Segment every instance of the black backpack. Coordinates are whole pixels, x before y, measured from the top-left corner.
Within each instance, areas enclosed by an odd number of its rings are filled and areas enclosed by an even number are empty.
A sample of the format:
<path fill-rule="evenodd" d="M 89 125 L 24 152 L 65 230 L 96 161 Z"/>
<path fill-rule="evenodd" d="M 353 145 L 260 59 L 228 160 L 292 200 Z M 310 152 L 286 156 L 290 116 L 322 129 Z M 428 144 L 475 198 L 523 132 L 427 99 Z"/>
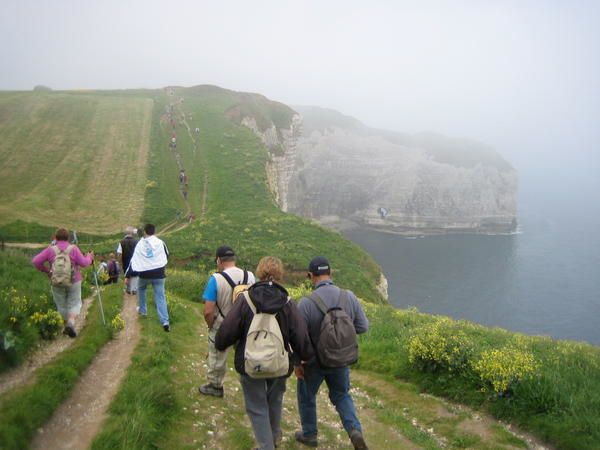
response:
<path fill-rule="evenodd" d="M 323 301 L 318 295 L 315 290 L 308 298 L 314 302 L 324 316 L 321 322 L 319 339 L 315 344 L 318 359 L 322 367 L 331 368 L 335 368 L 344 367 L 354 363 L 358 360 L 358 346 L 355 327 L 352 320 L 343 308 L 348 304 L 347 296 L 347 291 L 341 289 L 336 306 L 328 309 Z"/>

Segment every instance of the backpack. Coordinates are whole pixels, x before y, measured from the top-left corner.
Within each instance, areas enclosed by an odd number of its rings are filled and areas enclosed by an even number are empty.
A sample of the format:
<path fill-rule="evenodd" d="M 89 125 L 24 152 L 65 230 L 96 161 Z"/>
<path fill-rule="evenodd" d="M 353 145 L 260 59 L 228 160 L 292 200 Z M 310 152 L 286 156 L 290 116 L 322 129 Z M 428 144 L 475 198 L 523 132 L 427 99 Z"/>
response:
<path fill-rule="evenodd" d="M 117 277 L 120 272 L 119 269 L 118 265 L 116 261 L 111 260 L 108 264 L 108 275 L 111 277 Z"/>
<path fill-rule="evenodd" d="M 74 245 L 70 245 L 62 252 L 57 245 L 53 245 L 52 248 L 55 254 L 55 258 L 52 263 L 50 281 L 52 286 L 59 287 L 70 287 L 73 282 L 74 269 L 68 253 L 73 249 Z"/>
<path fill-rule="evenodd" d="M 315 291 L 308 298 L 314 302 L 324 316 L 321 322 L 319 339 L 315 346 L 320 364 L 324 367 L 329 368 L 335 368 L 344 367 L 354 363 L 358 360 L 358 345 L 356 335 L 356 331 L 352 320 L 344 309 L 347 303 L 347 291 L 340 289 L 340 294 L 336 306 L 328 309 L 323 301 Z"/>
<path fill-rule="evenodd" d="M 247 291 L 243 291 L 243 295 L 247 303 L 254 315 L 247 334 L 244 354 L 245 368 L 246 373 L 249 377 L 258 379 L 283 377 L 287 375 L 289 370 L 289 358 L 279 324 L 276 318 L 276 314 L 264 313 L 257 310 Z"/>
<path fill-rule="evenodd" d="M 224 272 L 218 272 L 228 283 L 232 289 L 232 303 L 235 303 L 238 297 L 242 292 L 247 291 L 249 287 L 248 282 L 248 273 L 245 269 L 243 272 L 243 279 L 240 283 L 236 284 L 228 274 Z"/>

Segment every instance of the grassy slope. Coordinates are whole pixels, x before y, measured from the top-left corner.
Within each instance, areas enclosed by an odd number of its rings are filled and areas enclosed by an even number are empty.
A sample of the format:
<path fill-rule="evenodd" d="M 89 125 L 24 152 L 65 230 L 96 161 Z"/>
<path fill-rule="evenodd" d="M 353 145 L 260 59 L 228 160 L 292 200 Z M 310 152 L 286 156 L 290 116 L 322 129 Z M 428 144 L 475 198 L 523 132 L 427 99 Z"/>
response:
<path fill-rule="evenodd" d="M 148 96 L 112 96 L 90 93 L 0 93 L 0 189 L 3 193 L 3 200 L 0 206 L 0 220 L 3 225 L 18 220 L 52 226 L 60 225 L 91 233 L 107 233 L 119 231 L 132 219 L 137 221 L 142 214 L 147 152 L 153 102 Z"/>

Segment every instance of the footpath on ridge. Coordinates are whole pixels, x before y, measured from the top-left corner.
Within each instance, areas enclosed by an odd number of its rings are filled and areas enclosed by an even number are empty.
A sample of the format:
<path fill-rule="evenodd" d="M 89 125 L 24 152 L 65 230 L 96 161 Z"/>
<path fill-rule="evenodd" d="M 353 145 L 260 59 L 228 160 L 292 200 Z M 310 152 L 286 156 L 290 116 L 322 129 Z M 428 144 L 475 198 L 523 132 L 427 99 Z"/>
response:
<path fill-rule="evenodd" d="M 40 429 L 31 446 L 31 449 L 50 450 L 85 449 L 89 447 L 93 439 L 99 431 L 106 416 L 106 412 L 117 391 L 131 361 L 132 355 L 140 338 L 140 325 L 138 321 L 136 310 L 136 297 L 124 293 L 122 316 L 126 327 L 119 333 L 100 350 L 90 365 L 82 375 L 68 398 L 54 413 L 51 419 Z"/>

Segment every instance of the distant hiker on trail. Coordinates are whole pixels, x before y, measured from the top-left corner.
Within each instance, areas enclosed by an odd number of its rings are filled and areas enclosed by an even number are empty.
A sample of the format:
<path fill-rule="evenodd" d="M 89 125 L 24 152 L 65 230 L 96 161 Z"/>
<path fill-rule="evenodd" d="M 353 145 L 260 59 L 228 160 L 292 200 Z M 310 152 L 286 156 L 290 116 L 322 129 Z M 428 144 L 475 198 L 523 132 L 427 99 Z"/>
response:
<path fill-rule="evenodd" d="M 151 283 L 154 293 L 154 300 L 160 322 L 166 332 L 170 332 L 169 318 L 165 293 L 165 268 L 167 264 L 169 253 L 165 243 L 154 235 L 156 227 L 152 224 L 146 224 L 144 228 L 144 236 L 135 247 L 131 262 L 132 275 L 139 275 L 138 294 L 138 312 L 140 316 L 147 316 L 146 293 L 147 286 Z"/>
<path fill-rule="evenodd" d="M 217 350 L 222 351 L 235 344 L 235 369 L 239 373 L 244 396 L 246 411 L 251 423 L 256 441 L 260 450 L 272 450 L 280 444 L 282 439 L 282 432 L 280 427 L 283 397 L 286 390 L 286 382 L 293 370 L 292 351 L 296 360 L 311 360 L 314 355 L 305 323 L 296 306 L 281 283 L 284 271 L 283 263 L 278 258 L 269 256 L 261 259 L 256 269 L 256 275 L 260 280 L 239 296 L 216 334 L 215 346 Z M 274 354 L 264 352 L 274 344 L 278 348 L 274 358 L 266 357 Z M 260 333 L 260 339 L 255 339 Z"/>
<path fill-rule="evenodd" d="M 179 173 L 179 179 L 180 185 L 182 185 L 184 184 L 185 176 L 185 170 L 183 169 L 181 169 Z"/>
<path fill-rule="evenodd" d="M 138 285 L 138 277 L 133 275 L 130 265 L 130 262 L 139 239 L 136 238 L 137 230 L 130 226 L 125 229 L 126 235 L 120 242 L 117 249 L 117 253 L 120 257 L 124 274 L 124 278 L 126 293 L 134 295 L 137 293 Z"/>
<path fill-rule="evenodd" d="M 180 220 L 181 219 L 182 211 L 179 209 L 177 209 L 176 212 L 176 220 Z"/>
<path fill-rule="evenodd" d="M 307 324 L 309 335 L 317 356 L 315 360 L 295 367 L 295 372 L 298 378 L 297 387 L 298 406 L 303 429 L 294 433 L 297 441 L 313 447 L 318 445 L 317 433 L 316 396 L 323 381 L 327 384 L 330 398 L 336 409 L 355 449 L 367 449 L 350 391 L 349 365 L 357 361 L 358 355 L 358 347 L 355 335 L 368 331 L 368 321 L 361 306 L 356 297 L 351 291 L 339 288 L 332 282 L 330 264 L 325 257 L 315 257 L 309 263 L 308 276 L 315 289 L 311 295 L 300 300 L 298 307 Z"/>
<path fill-rule="evenodd" d="M 200 133 L 200 129 L 201 128 L 197 127 L 196 126 L 195 131 L 198 135 Z"/>
<path fill-rule="evenodd" d="M 233 249 L 227 246 L 221 246 L 216 251 L 215 262 L 217 266 L 218 272 L 210 276 L 203 294 L 204 304 L 204 317 L 208 327 L 208 368 L 207 373 L 208 383 L 199 387 L 200 394 L 224 397 L 223 382 L 225 376 L 228 350 L 218 351 L 215 346 L 215 337 L 223 320 L 231 309 L 233 304 L 232 296 L 234 286 L 239 284 L 252 285 L 255 281 L 254 275 L 250 272 L 236 267 L 236 257 Z"/>
<path fill-rule="evenodd" d="M 37 270 L 47 273 L 50 280 L 53 298 L 58 310 L 65 322 L 64 333 L 73 338 L 77 336 L 74 326 L 76 318 L 79 314 L 82 306 L 81 293 L 81 278 L 80 267 L 86 267 L 92 264 L 94 255 L 91 250 L 85 257 L 77 246 L 68 242 L 69 236 L 69 231 L 63 228 L 57 230 L 55 234 L 56 244 L 51 245 L 33 257 L 32 262 Z"/>
<path fill-rule="evenodd" d="M 120 268 L 114 253 L 110 253 L 109 257 L 109 261 L 107 263 L 107 267 L 108 279 L 106 284 L 117 284 L 120 272 Z"/>
<path fill-rule="evenodd" d="M 195 219 L 195 215 L 192 213 L 190 213 L 188 217 L 188 223 L 192 223 Z"/>
<path fill-rule="evenodd" d="M 188 193 L 187 189 L 183 189 L 185 190 L 182 190 L 182 194 L 184 198 L 184 200 L 187 200 Z"/>

